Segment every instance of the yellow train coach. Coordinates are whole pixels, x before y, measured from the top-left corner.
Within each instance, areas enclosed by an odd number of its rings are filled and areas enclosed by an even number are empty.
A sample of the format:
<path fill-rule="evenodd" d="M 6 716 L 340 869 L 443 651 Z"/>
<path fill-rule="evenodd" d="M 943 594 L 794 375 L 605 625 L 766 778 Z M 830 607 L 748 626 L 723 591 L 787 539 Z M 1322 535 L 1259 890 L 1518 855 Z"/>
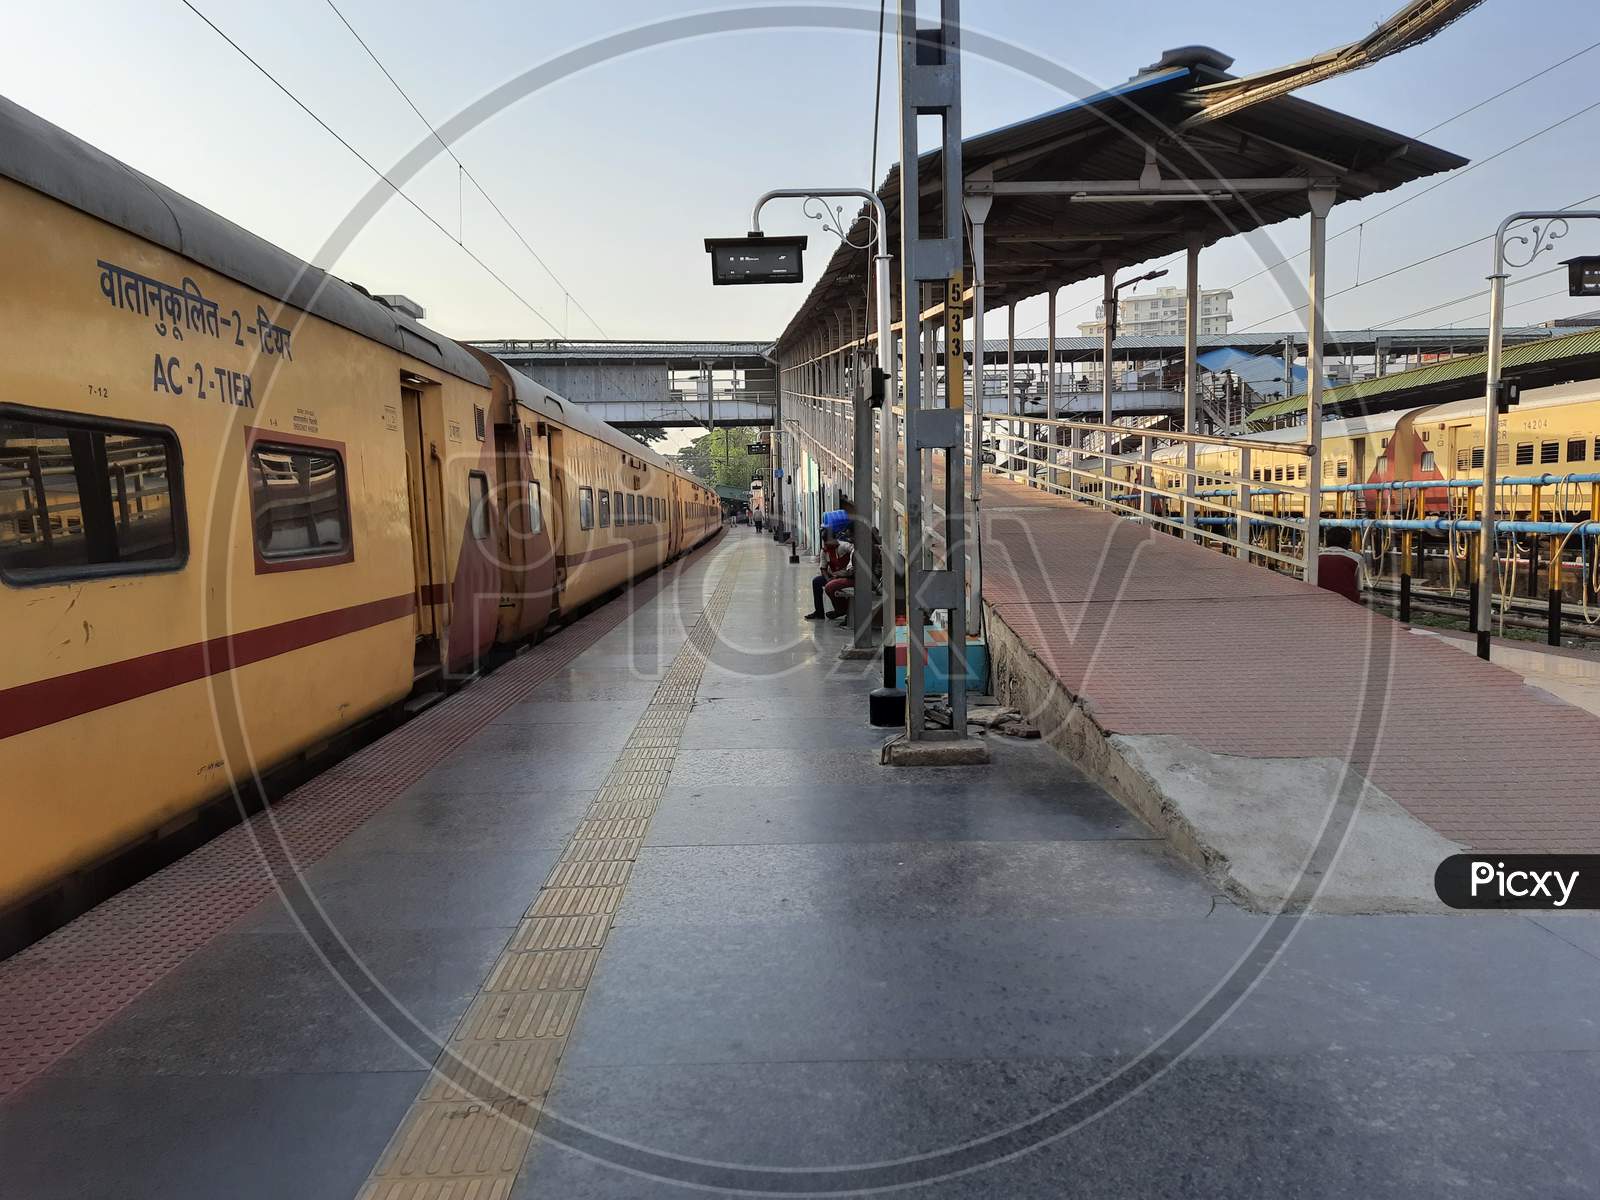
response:
<path fill-rule="evenodd" d="M 702 542 L 720 527 L 713 493 L 628 437 L 591 419 L 539 385 L 293 257 L 10 103 L 0 99 L 0 323 L 9 333 L 0 368 L 0 616 L 6 643 L 0 684 L 0 913 L 169 824 L 237 784 L 412 694 L 463 675 L 495 644 L 519 640 Z"/>
<path fill-rule="evenodd" d="M 1447 482 L 1480 478 L 1484 464 L 1484 400 L 1476 397 L 1442 404 L 1328 420 L 1323 423 L 1320 476 L 1323 489 L 1321 512 L 1326 517 L 1463 516 L 1475 497 L 1470 488 L 1448 488 Z M 1497 489 L 1497 510 L 1503 519 L 1568 520 L 1593 519 L 1596 487 L 1571 479 L 1600 472 L 1600 386 L 1590 379 L 1523 391 L 1521 402 L 1501 416 L 1496 442 L 1500 478 L 1547 479 L 1549 483 L 1509 485 Z M 1303 515 L 1309 466 L 1305 453 L 1288 447 L 1305 441 L 1303 425 L 1247 435 L 1259 447 L 1252 451 L 1248 473 L 1254 510 L 1295 517 Z M 1197 449 L 1195 469 L 1199 488 L 1232 489 L 1238 482 L 1242 458 L 1239 449 L 1207 444 Z M 1174 492 L 1183 490 L 1183 445 L 1168 445 L 1155 452 L 1151 474 L 1154 485 Z M 1439 485 L 1397 491 L 1355 485 L 1438 481 Z M 1116 477 L 1132 481 L 1141 467 L 1119 463 Z M 1225 497 L 1213 497 L 1220 512 L 1233 503 Z M 1285 449 L 1260 448 L 1260 443 L 1285 445 Z"/>

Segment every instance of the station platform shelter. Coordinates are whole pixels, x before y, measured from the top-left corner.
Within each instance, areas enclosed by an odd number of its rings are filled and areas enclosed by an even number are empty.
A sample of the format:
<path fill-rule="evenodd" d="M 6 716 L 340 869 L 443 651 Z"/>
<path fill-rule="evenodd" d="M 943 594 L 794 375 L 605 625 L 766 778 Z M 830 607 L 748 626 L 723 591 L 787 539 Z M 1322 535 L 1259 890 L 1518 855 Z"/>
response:
<path fill-rule="evenodd" d="M 1453 914 L 1404 891 L 1376 896 L 1361 857 L 1391 847 L 1386 870 L 1423 869 L 1411 849 L 1548 836 L 1593 849 L 1594 811 L 1573 793 L 1600 737 L 1600 719 L 1518 677 L 1328 594 L 1026 488 L 993 484 L 986 516 L 994 684 L 1044 737 L 990 735 L 985 767 L 884 767 L 865 705 L 878 665 L 839 657 L 849 632 L 805 617 L 815 565 L 741 526 L 388 734 L 276 805 L 0 965 L 0 1190 L 8 1197 L 578 1198 L 876 1194 L 1005 1197 L 1589 1196 L 1600 1169 L 1591 1116 L 1600 1070 L 1600 927 L 1593 914 Z M 1271 853 L 1214 817 L 1206 780 L 1279 779 L 1280 794 L 1241 793 L 1251 824 L 1275 808 L 1293 826 L 1314 784 L 1333 841 L 1311 833 L 1305 871 L 1274 901 Z M 1154 783 L 1170 788 L 1165 814 L 1140 799 Z M 1501 713 L 1492 731 L 1471 716 L 1491 701 Z"/>

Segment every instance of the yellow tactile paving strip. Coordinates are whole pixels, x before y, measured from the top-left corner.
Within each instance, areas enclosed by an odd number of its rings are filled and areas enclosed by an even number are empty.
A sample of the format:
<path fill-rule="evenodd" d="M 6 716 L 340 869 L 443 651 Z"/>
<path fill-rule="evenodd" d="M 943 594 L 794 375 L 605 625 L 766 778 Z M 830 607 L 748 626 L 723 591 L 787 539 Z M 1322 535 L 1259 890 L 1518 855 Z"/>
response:
<path fill-rule="evenodd" d="M 578 828 L 460 1021 L 422 1089 L 359 1194 L 359 1200 L 506 1200 L 516 1179 L 599 956 L 670 771 L 712 646 L 731 599 L 743 549 L 736 553 Z"/>

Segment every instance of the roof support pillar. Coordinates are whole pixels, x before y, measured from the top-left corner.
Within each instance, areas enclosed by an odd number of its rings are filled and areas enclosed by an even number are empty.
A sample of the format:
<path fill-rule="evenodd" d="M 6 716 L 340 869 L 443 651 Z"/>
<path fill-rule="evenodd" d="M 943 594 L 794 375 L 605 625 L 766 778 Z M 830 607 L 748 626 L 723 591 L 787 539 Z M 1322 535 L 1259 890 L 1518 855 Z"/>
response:
<path fill-rule="evenodd" d="M 1006 410 L 1009 416 L 1016 417 L 1017 411 L 1015 380 L 1015 365 L 1016 304 L 1014 300 L 1007 305 L 1007 356 L 1006 379 Z M 1017 424 L 1014 420 L 1009 423 L 1009 431 L 1014 439 L 1017 432 Z M 1015 449 L 1013 440 L 1011 448 Z M 1010 466 L 1009 460 L 1006 465 Z"/>
<path fill-rule="evenodd" d="M 967 565 L 968 569 L 967 623 L 969 629 L 982 628 L 982 581 L 981 556 L 975 551 L 981 534 L 981 512 L 984 430 L 985 305 L 986 267 L 984 225 L 994 200 L 991 196 L 965 197 L 964 204 L 970 223 L 971 251 L 974 268 L 972 358 L 973 396 L 969 418 L 971 423 L 969 476 L 970 514 L 972 537 L 968 539 Z M 958 356 L 953 369 L 962 370 L 964 363 Z"/>
<path fill-rule="evenodd" d="M 1058 290 L 1052 287 L 1047 296 L 1047 338 L 1045 364 L 1045 386 L 1044 407 L 1047 418 L 1054 420 L 1060 416 L 1056 406 L 1056 363 Z"/>
<path fill-rule="evenodd" d="M 1310 212 L 1309 298 L 1307 362 L 1308 387 L 1307 394 L 1307 478 L 1303 543 L 1306 582 L 1314 585 L 1318 582 L 1317 557 L 1320 549 L 1322 404 L 1324 370 L 1326 255 L 1326 220 L 1337 195 L 1333 187 L 1321 186 L 1308 189 Z"/>
<path fill-rule="evenodd" d="M 1200 298 L 1198 267 L 1201 244 L 1198 236 L 1191 236 L 1186 247 L 1186 298 L 1183 393 L 1184 398 L 1183 429 L 1186 434 L 1196 434 L 1198 404 L 1198 333 Z M 1196 443 L 1189 441 L 1185 443 L 1185 468 L 1183 518 L 1187 538 L 1199 541 L 1198 527 L 1195 523 L 1196 512 L 1193 501 L 1196 489 Z"/>
<path fill-rule="evenodd" d="M 896 504 L 899 481 L 899 439 L 896 406 L 901 403 L 898 375 L 897 335 L 892 328 L 890 260 L 886 250 L 887 232 L 879 229 L 879 255 L 876 260 L 876 314 L 879 364 L 886 374 L 884 401 L 878 412 L 879 438 L 878 483 L 878 524 L 882 550 L 882 608 L 881 629 L 883 644 L 892 648 L 897 606 L 897 572 L 903 570 L 899 554 L 899 521 Z"/>
<path fill-rule="evenodd" d="M 1113 404 L 1112 364 L 1118 319 L 1115 280 L 1116 263 L 1106 259 L 1103 265 L 1103 293 L 1104 319 L 1102 342 L 1102 423 L 1108 426 L 1112 424 L 1114 411 Z M 1102 463 L 1102 470 L 1109 470 L 1110 435 L 1102 435 L 1105 451 Z"/>

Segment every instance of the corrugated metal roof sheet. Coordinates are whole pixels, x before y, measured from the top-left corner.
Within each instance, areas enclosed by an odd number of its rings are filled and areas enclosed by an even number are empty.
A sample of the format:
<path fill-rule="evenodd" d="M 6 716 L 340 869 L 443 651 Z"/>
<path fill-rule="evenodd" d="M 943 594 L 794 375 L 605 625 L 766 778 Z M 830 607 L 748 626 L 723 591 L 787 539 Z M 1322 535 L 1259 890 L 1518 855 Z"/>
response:
<path fill-rule="evenodd" d="M 767 341 L 580 341 L 502 339 L 498 340 L 476 340 L 466 343 L 498 357 L 529 361 L 564 362 L 618 361 L 653 362 L 698 359 L 766 359 L 773 344 Z"/>
<path fill-rule="evenodd" d="M 1488 355 L 1480 353 L 1453 358 L 1445 361 L 1328 390 L 1323 395 L 1324 410 L 1358 402 L 1364 403 L 1417 391 L 1443 383 L 1485 375 Z M 1545 341 L 1505 347 L 1502 356 L 1502 372 L 1513 375 L 1518 369 L 1600 354 L 1600 328 Z M 1263 405 L 1250 414 L 1248 423 L 1254 425 L 1303 410 L 1306 402 L 1303 395 Z"/>
<path fill-rule="evenodd" d="M 1339 177 L 1338 199 L 1357 200 L 1466 163 L 1465 159 L 1408 137 L 1291 96 L 1267 100 L 1179 137 L 1172 131 L 1196 109 L 1198 88 L 1231 78 L 1220 66 L 1232 60 L 1204 48 L 1187 48 L 1112 90 L 963 142 L 963 169 L 968 175 L 988 169 L 997 181 L 1081 179 L 1134 181 L 1144 169 L 1146 147 L 1154 148 L 1164 178 L 1195 180 L 1224 192 L 1227 179 Z M 1282 191 L 1220 196 L 1206 204 L 1124 204 L 1058 195 L 1007 196 L 995 205 L 988 222 L 987 300 L 994 308 L 1101 274 L 1107 257 L 1129 265 L 1182 251 L 1192 236 L 1205 245 L 1307 213 L 1307 189 L 1298 185 Z M 777 344 L 812 332 L 864 291 L 869 256 L 840 245 Z M 922 219 L 927 228 L 941 228 L 941 198 L 933 171 L 936 154 L 919 158 Z M 891 222 L 898 226 L 900 178 L 897 165 L 878 188 Z M 866 245 L 870 224 L 863 208 L 849 232 L 855 246 Z"/>

